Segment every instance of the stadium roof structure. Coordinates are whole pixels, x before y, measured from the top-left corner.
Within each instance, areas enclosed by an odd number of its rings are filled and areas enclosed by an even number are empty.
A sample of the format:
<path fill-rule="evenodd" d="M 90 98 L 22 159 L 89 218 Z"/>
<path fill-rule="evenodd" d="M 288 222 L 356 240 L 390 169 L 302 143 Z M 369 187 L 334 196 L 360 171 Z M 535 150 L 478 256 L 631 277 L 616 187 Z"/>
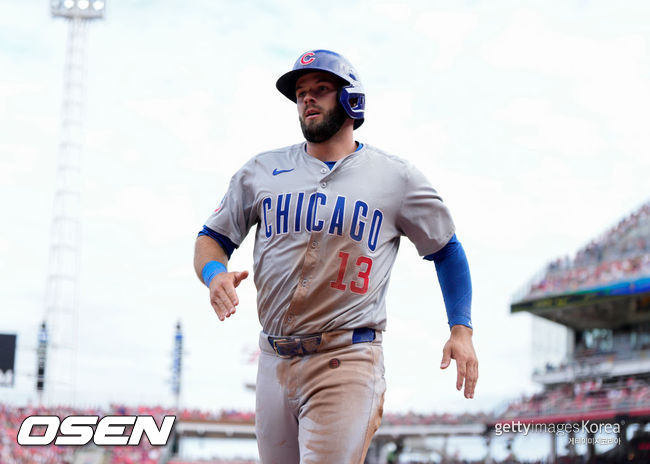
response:
<path fill-rule="evenodd" d="M 573 259 L 558 259 L 552 262 L 514 297 L 511 304 L 511 314 L 525 311 L 575 329 L 582 330 L 593 328 L 613 328 L 650 321 L 650 200 L 640 208 L 577 252 Z"/>

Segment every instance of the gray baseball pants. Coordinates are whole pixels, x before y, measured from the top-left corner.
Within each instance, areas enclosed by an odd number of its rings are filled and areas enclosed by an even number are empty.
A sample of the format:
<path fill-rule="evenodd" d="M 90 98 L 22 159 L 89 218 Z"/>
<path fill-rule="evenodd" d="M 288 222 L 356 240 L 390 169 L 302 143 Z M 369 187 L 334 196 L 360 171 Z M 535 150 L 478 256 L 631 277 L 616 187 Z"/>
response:
<path fill-rule="evenodd" d="M 258 365 L 256 409 L 256 436 L 262 464 L 359 464 L 363 463 L 372 438 L 381 421 L 385 388 L 383 357 L 380 331 L 375 341 L 352 344 L 352 331 L 325 332 L 316 353 L 286 358 L 280 357 L 272 347 L 266 334 L 260 333 L 261 352 Z"/>

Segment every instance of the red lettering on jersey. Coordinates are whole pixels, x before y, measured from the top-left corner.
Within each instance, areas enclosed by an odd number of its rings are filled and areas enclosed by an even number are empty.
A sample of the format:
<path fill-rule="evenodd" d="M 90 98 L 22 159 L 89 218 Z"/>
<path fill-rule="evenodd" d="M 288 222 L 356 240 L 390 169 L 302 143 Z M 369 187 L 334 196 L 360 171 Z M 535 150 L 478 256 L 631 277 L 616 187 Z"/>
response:
<path fill-rule="evenodd" d="M 314 56 L 316 55 L 312 52 L 307 52 L 300 58 L 300 62 L 302 65 L 306 65 L 311 63 L 315 60 Z"/>
<path fill-rule="evenodd" d="M 368 291 L 369 285 L 369 277 L 373 262 L 371 258 L 365 256 L 361 256 L 356 260 L 356 264 L 360 269 L 365 263 L 366 269 L 359 271 L 357 277 L 361 279 L 360 283 L 354 280 L 350 282 L 349 287 L 352 292 L 359 294 L 364 294 Z M 343 282 L 345 275 L 350 254 L 346 252 L 339 252 L 339 256 L 341 262 L 336 281 L 331 281 L 330 286 L 335 289 L 342 291 L 346 291 L 346 286 Z"/>

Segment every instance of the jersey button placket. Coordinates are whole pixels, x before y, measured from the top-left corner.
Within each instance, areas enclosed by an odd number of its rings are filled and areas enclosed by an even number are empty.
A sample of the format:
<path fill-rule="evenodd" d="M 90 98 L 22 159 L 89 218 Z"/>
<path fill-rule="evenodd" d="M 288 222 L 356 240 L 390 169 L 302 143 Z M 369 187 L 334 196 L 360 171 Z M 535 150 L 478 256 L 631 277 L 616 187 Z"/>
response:
<path fill-rule="evenodd" d="M 312 230 L 309 239 L 309 244 L 306 250 L 301 274 L 297 289 L 294 294 L 288 311 L 285 316 L 285 320 L 291 330 L 296 318 L 296 314 L 303 314 L 309 311 L 308 305 L 306 305 L 310 284 L 310 277 L 314 271 L 319 261 L 320 255 L 320 243 L 323 230 L 317 231 Z M 330 174 L 330 170 L 324 167 L 320 169 L 320 173 L 327 174 L 318 180 L 318 188 L 315 190 L 320 193 L 327 187 L 327 178 Z M 314 218 L 314 224 L 320 219 L 327 217 L 329 212 L 322 207 L 318 209 L 317 217 Z M 328 226 L 324 223 L 323 229 Z M 328 204 L 325 208 L 332 207 Z"/>

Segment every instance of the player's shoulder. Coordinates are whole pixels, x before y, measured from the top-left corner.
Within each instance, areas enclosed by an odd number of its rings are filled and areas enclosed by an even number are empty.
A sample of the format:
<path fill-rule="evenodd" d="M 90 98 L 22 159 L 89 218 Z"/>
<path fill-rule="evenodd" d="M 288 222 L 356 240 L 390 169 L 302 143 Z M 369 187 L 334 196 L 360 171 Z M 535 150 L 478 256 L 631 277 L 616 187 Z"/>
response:
<path fill-rule="evenodd" d="M 256 164 L 269 162 L 275 162 L 279 159 L 285 159 L 289 156 L 294 156 L 298 154 L 302 151 L 302 143 L 298 143 L 296 144 L 287 146 L 273 149 L 258 153 L 251 158 L 248 163 Z"/>
<path fill-rule="evenodd" d="M 301 148 L 301 144 L 296 144 L 288 146 L 277 148 L 261 152 L 254 155 L 245 162 L 238 171 L 239 175 L 252 174 L 267 167 L 272 166 L 277 167 L 278 163 L 285 162 L 300 153 Z"/>
<path fill-rule="evenodd" d="M 373 162 L 388 167 L 395 170 L 400 173 L 409 171 L 415 167 L 408 159 L 385 151 L 377 147 L 364 143 L 364 147 L 368 157 Z"/>
<path fill-rule="evenodd" d="M 364 142 L 364 147 L 368 156 L 378 161 L 396 165 L 405 165 L 409 162 L 405 158 L 388 152 L 377 147 Z"/>
<path fill-rule="evenodd" d="M 396 181 L 398 186 L 400 185 L 405 188 L 412 184 L 418 185 L 430 183 L 426 176 L 411 160 L 385 151 L 370 145 L 364 145 L 368 155 L 366 159 L 370 160 L 370 163 L 363 163 L 367 166 L 376 168 L 373 170 L 380 174 L 383 179 Z"/>

